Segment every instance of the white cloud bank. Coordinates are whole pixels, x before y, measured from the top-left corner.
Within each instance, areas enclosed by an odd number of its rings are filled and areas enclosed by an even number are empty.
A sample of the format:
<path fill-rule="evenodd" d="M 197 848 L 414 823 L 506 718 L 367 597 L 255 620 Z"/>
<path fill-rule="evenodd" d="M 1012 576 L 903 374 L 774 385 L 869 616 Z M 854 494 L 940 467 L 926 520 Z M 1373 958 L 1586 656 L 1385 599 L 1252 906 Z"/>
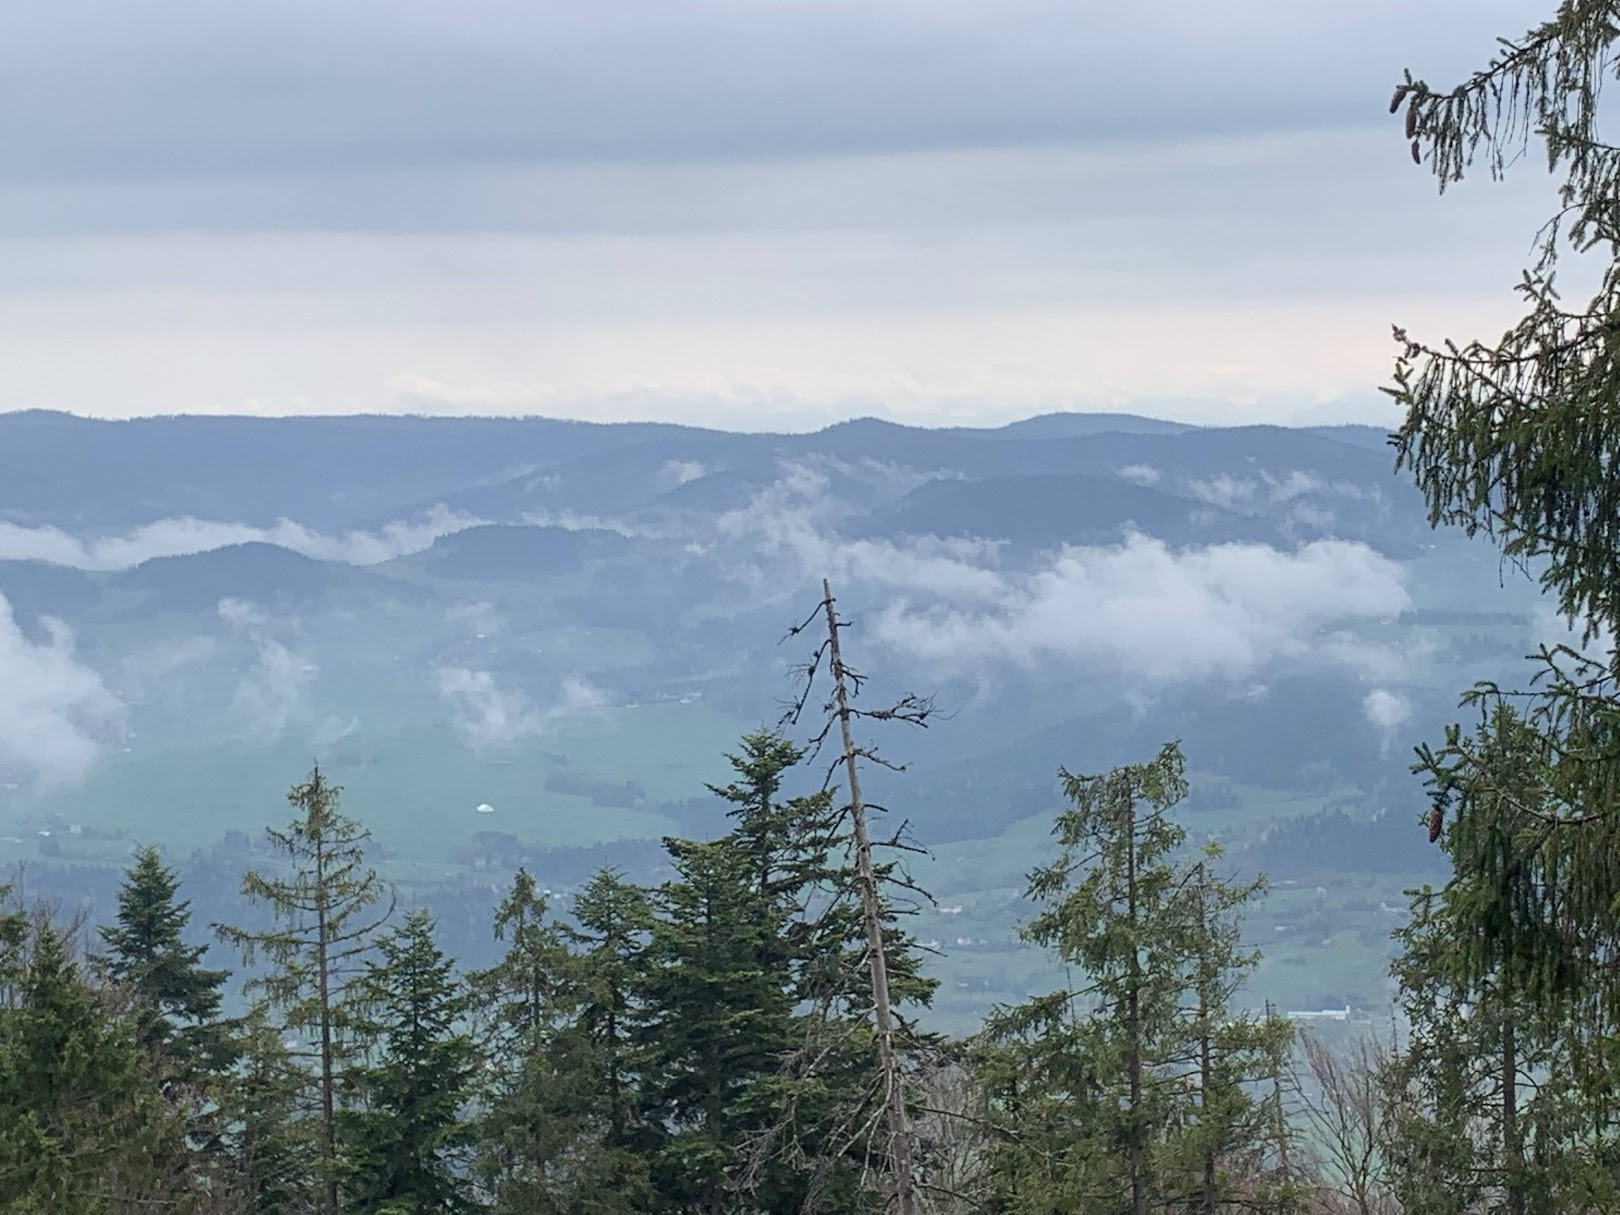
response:
<path fill-rule="evenodd" d="M 827 477 L 813 468 L 797 465 L 745 507 L 720 519 L 720 534 L 788 567 L 770 574 L 755 570 L 754 584 L 786 597 L 831 578 L 836 588 L 852 584 L 892 590 L 898 596 L 876 614 L 875 635 L 898 650 L 948 670 L 981 670 L 1007 660 L 1029 670 L 1060 660 L 1102 666 L 1144 683 L 1161 685 L 1208 678 L 1246 679 L 1277 658 L 1308 658 L 1367 671 L 1378 649 L 1347 634 L 1342 626 L 1396 616 L 1410 605 L 1403 567 L 1360 542 L 1317 541 L 1292 550 L 1237 543 L 1174 551 L 1158 539 L 1137 535 L 1112 546 L 1064 546 L 1022 571 L 1001 568 L 996 544 L 967 538 L 845 539 L 836 534 L 841 510 L 829 497 Z"/>
<path fill-rule="evenodd" d="M 8 600 L 0 594 L 0 764 L 47 783 L 67 782 L 82 777 L 105 745 L 123 736 L 124 720 L 123 707 L 98 674 L 77 658 L 71 631 L 60 621 L 46 617 L 39 622 L 45 638 L 37 641 L 25 634 L 15 619 Z"/>
<path fill-rule="evenodd" d="M 377 532 L 355 531 L 330 536 L 284 518 L 270 527 L 178 517 L 144 524 L 124 534 L 85 540 L 53 526 L 28 527 L 0 520 L 0 560 L 34 560 L 90 571 L 123 570 L 155 558 L 194 554 L 239 544 L 259 542 L 277 545 L 316 559 L 360 565 L 370 565 L 423 550 L 440 537 L 486 522 L 439 505 L 418 520 L 392 522 Z"/>
<path fill-rule="evenodd" d="M 1334 541 L 1310 543 L 1293 552 L 1253 544 L 1226 544 L 1177 552 L 1155 539 L 1136 535 L 1116 547 L 1065 547 L 1034 573 L 996 577 L 996 601 L 971 611 L 952 605 L 919 608 L 901 600 L 879 614 L 877 634 L 898 648 L 952 667 L 1004 659 L 1029 669 L 1055 659 L 1092 661 L 1147 683 L 1159 684 L 1216 677 L 1236 680 L 1253 674 L 1270 660 L 1318 653 L 1321 633 L 1335 624 L 1395 616 L 1409 604 L 1400 567 L 1364 545 Z"/>

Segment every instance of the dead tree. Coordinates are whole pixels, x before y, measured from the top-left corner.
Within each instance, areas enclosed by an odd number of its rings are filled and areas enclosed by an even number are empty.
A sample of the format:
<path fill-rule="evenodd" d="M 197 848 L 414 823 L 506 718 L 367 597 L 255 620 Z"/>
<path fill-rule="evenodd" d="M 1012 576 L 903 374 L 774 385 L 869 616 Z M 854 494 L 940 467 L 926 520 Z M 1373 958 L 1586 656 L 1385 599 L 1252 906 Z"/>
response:
<path fill-rule="evenodd" d="M 1389 1049 L 1370 1035 L 1356 1035 L 1335 1049 L 1313 1032 L 1300 1034 L 1302 1109 L 1314 1148 L 1317 1177 L 1324 1206 L 1351 1215 L 1391 1215 L 1399 1209 L 1385 1179 L 1379 1155 L 1384 1107 L 1379 1079 L 1389 1064 Z"/>
<path fill-rule="evenodd" d="M 828 768 L 828 781 L 841 766 L 848 794 L 846 808 L 853 840 L 856 886 L 865 940 L 865 961 L 871 987 L 873 1027 L 878 1058 L 877 1091 L 880 1097 L 883 1127 L 886 1206 L 898 1215 L 918 1215 L 920 1208 L 904 1075 L 884 937 L 885 903 L 873 851 L 868 811 L 876 808 L 864 799 L 861 786 L 861 760 L 900 771 L 902 767 L 883 760 L 872 746 L 857 745 L 853 723 L 856 718 L 924 726 L 936 712 L 930 699 L 909 696 L 884 709 L 861 709 L 853 706 L 863 678 L 844 663 L 839 632 L 848 625 L 837 614 L 829 582 L 823 579 L 823 597 L 815 612 L 788 634 L 795 637 L 821 617 L 827 633 L 803 669 L 803 691 L 784 714 L 783 723 L 797 722 L 812 694 L 817 674 L 824 662 L 831 687 L 820 732 L 811 741 L 811 752 L 818 752 L 837 726 L 838 754 Z M 901 830 L 886 845 L 903 847 Z"/>

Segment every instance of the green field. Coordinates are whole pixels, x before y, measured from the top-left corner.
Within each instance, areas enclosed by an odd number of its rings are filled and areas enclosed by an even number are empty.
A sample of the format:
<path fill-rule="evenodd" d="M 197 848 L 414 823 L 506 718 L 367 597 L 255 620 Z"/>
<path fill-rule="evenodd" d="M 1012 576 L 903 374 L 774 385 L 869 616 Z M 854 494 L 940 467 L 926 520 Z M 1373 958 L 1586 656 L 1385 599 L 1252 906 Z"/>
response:
<path fill-rule="evenodd" d="M 447 727 L 407 729 L 362 744 L 346 739 L 332 745 L 323 766 L 345 790 L 345 809 L 367 825 L 386 852 L 401 859 L 441 863 L 468 846 L 477 831 L 504 831 L 537 848 L 576 846 L 628 838 L 657 838 L 672 828 L 667 818 L 651 809 L 597 805 L 585 797 L 546 790 L 546 779 L 563 769 L 597 781 L 633 782 L 645 790 L 647 807 L 696 796 L 727 771 L 723 756 L 746 726 L 700 704 L 664 702 L 559 722 L 542 735 L 509 748 L 475 753 Z M 129 842 L 155 842 L 179 856 L 213 843 L 232 830 L 256 833 L 287 818 L 284 791 L 319 759 L 307 745 L 285 742 L 266 747 L 240 742 L 122 754 L 98 768 L 80 785 L 18 802 L 0 822 L 0 834 L 21 842 L 0 843 L 17 858 L 35 854 L 38 829 L 53 830 L 65 858 L 100 859 L 125 852 Z M 477 813 L 480 803 L 494 807 L 494 813 Z M 109 852 L 108 841 L 125 841 Z"/>

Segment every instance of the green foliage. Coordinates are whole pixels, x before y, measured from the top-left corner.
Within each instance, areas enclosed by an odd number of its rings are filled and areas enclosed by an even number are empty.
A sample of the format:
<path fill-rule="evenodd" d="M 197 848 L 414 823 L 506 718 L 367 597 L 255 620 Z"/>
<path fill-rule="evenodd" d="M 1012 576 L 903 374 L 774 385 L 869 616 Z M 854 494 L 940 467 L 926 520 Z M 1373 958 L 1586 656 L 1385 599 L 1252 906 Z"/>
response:
<path fill-rule="evenodd" d="M 229 1063 L 225 1027 L 219 1023 L 223 985 L 230 972 L 205 968 L 201 963 L 208 946 L 187 944 L 184 935 L 190 919 L 189 901 L 177 900 L 178 880 L 173 869 L 164 864 L 157 850 L 149 845 L 139 851 L 119 891 L 116 925 L 98 930 L 107 951 L 97 965 L 110 980 L 127 988 L 133 999 L 142 1041 L 150 1050 L 171 1057 L 179 1077 L 195 1079 L 199 1073 L 219 1071 Z"/>
<path fill-rule="evenodd" d="M 793 1047 L 791 976 L 783 962 L 784 917 L 758 884 L 757 857 L 731 838 L 706 843 L 668 842 L 678 876 L 658 890 L 640 998 L 652 1012 L 642 1026 L 640 1060 L 650 1080 L 642 1094 L 648 1124 L 667 1129 L 656 1159 L 654 1181 L 664 1209 L 716 1211 L 742 1183 L 737 1175 L 752 1142 L 772 1128 L 777 1114 L 762 1082 L 776 1073 Z"/>
<path fill-rule="evenodd" d="M 549 918 L 547 904 L 528 872 L 520 870 L 496 914 L 493 931 L 509 948 L 496 966 L 471 976 L 473 1003 L 491 1070 L 484 1085 L 473 1169 L 480 1186 L 501 1215 L 632 1215 L 652 1208 L 649 1162 L 654 1138 L 642 1117 L 636 1037 L 642 1020 L 637 991 L 650 913 L 646 893 L 612 870 L 600 870 L 575 897 L 573 925 L 565 926 Z"/>
<path fill-rule="evenodd" d="M 1396 969 L 1411 1027 L 1411 1044 L 1389 1068 L 1389 1154 L 1397 1189 L 1412 1209 L 1441 1212 L 1607 1210 L 1616 1205 L 1620 1158 L 1614 1130 L 1620 991 L 1612 963 L 1620 940 L 1620 821 L 1614 812 L 1620 776 L 1620 481 L 1614 476 L 1620 451 L 1620 260 L 1615 216 L 1620 150 L 1600 132 L 1598 96 L 1620 40 L 1612 4 L 1566 0 L 1551 18 L 1503 47 L 1486 67 L 1444 92 L 1408 75 L 1391 108 L 1404 107 L 1415 158 L 1426 151 L 1443 188 L 1482 161 L 1496 175 L 1535 139 L 1561 185 L 1558 211 L 1538 236 L 1535 260 L 1518 287 L 1525 313 L 1497 341 L 1431 345 L 1396 331 L 1403 348 L 1391 394 L 1407 412 L 1394 446 L 1427 498 L 1432 520 L 1491 537 L 1508 558 L 1533 569 L 1594 654 L 1570 646 L 1542 647 L 1527 694 L 1479 684 L 1465 699 L 1481 712 L 1471 733 L 1453 725 L 1440 748 L 1421 747 L 1415 769 L 1427 777 L 1434 796 L 1430 836 L 1440 834 L 1455 873 L 1444 889 L 1417 891 Z M 1557 270 L 1573 256 L 1597 281 L 1584 304 L 1567 305 L 1556 286 Z"/>
<path fill-rule="evenodd" d="M 1406 76 L 1392 108 L 1403 106 L 1415 155 L 1425 151 L 1442 187 L 1463 177 L 1480 159 L 1497 175 L 1536 138 L 1545 148 L 1549 169 L 1561 178 L 1561 206 L 1537 239 L 1537 257 L 1519 285 L 1526 315 L 1494 344 L 1428 346 L 1406 339 L 1391 394 L 1408 412 L 1395 441 L 1403 464 L 1414 472 L 1434 518 L 1497 537 L 1509 557 L 1547 560 L 1542 579 L 1570 618 L 1612 628 L 1620 619 L 1620 491 L 1610 471 L 1620 445 L 1620 378 L 1613 318 L 1620 310 L 1620 267 L 1616 267 L 1613 201 L 1620 186 L 1620 150 L 1599 135 L 1597 97 L 1620 32 L 1604 0 L 1566 0 L 1553 17 L 1503 47 L 1490 64 L 1447 91 Z M 1572 251 L 1598 262 L 1599 287 L 1583 308 L 1564 305 L 1553 283 L 1558 262 Z"/>
<path fill-rule="evenodd" d="M 1395 1190 L 1412 1210 L 1465 1213 L 1488 1208 L 1513 1212 L 1611 1209 L 1619 1199 L 1620 1136 L 1611 1128 L 1620 1109 L 1615 1093 L 1616 1053 L 1610 1042 L 1590 1030 L 1605 1019 L 1612 985 L 1579 930 L 1558 908 L 1561 854 L 1553 812 L 1560 761 L 1537 730 L 1508 708 L 1498 707 L 1467 741 L 1454 736 L 1456 759 L 1446 770 L 1445 789 L 1457 812 L 1441 839 L 1455 874 L 1440 892 L 1427 888 L 1414 893 L 1412 921 L 1395 933 L 1403 949 L 1394 967 L 1410 1029 L 1408 1045 L 1388 1068 L 1388 1156 Z"/>
<path fill-rule="evenodd" d="M 1042 907 L 1025 929 L 1025 939 L 1052 950 L 1074 977 L 1069 987 L 993 1014 L 984 1031 L 983 1073 L 999 1135 L 990 1148 L 990 1165 L 1007 1212 L 1099 1213 L 1226 1209 L 1236 1203 L 1262 1210 L 1286 1210 L 1292 1195 L 1268 1176 L 1276 1166 L 1277 1111 L 1254 1088 L 1279 1071 L 1290 1040 L 1287 1024 L 1232 1014 L 1229 1002 L 1257 959 L 1238 950 L 1238 914 L 1260 884 L 1228 885 L 1210 875 L 1211 853 L 1189 863 L 1179 858 L 1185 835 L 1166 815 L 1186 794 L 1181 753 L 1172 743 L 1152 761 L 1093 776 L 1061 775 L 1071 805 L 1057 817 L 1058 859 L 1029 875 L 1029 893 Z"/>
<path fill-rule="evenodd" d="M 1497 174 L 1534 138 L 1544 145 L 1551 171 L 1561 179 L 1560 209 L 1539 236 L 1537 258 L 1518 288 L 1527 308 L 1521 320 L 1494 343 L 1428 345 L 1405 338 L 1391 393 L 1407 413 L 1394 445 L 1429 502 L 1431 520 L 1492 537 L 1508 558 L 1536 571 L 1562 611 L 1600 651 L 1586 655 L 1567 645 L 1540 649 L 1523 715 L 1546 759 L 1536 809 L 1546 836 L 1529 853 L 1548 880 L 1533 889 L 1529 868 L 1498 872 L 1501 900 L 1533 900 L 1550 933 L 1520 936 L 1517 947 L 1543 953 L 1525 977 L 1545 999 L 1594 999 L 1590 1032 L 1606 1036 L 1620 1027 L 1620 984 L 1593 993 L 1579 960 L 1610 953 L 1620 941 L 1620 874 L 1608 860 L 1620 846 L 1620 825 L 1612 811 L 1620 778 L 1620 650 L 1620 481 L 1613 475 L 1620 452 L 1619 264 L 1613 204 L 1620 178 L 1620 150 L 1601 137 L 1596 121 L 1599 85 L 1620 34 L 1609 3 L 1567 0 L 1552 18 L 1503 48 L 1489 65 L 1445 92 L 1409 76 L 1397 91 L 1416 153 L 1425 150 L 1442 184 L 1460 179 L 1481 158 Z M 1460 770 L 1480 767 L 1468 740 L 1454 727 L 1440 751 L 1421 750 L 1418 764 L 1446 798 Z M 1598 287 L 1584 306 L 1566 306 L 1555 287 L 1555 271 L 1571 253 L 1597 271 Z M 1487 720 L 1494 706 L 1521 698 L 1484 683 L 1469 695 Z M 1478 911 L 1495 918 L 1506 909 L 1501 903 Z M 1460 800 L 1455 808 L 1465 821 L 1472 811 Z"/>
<path fill-rule="evenodd" d="M 387 891 L 375 871 L 366 865 L 365 845 L 370 833 L 339 810 L 340 789 L 327 782 L 318 768 L 286 795 L 296 812 L 287 829 L 268 829 L 269 841 L 288 866 L 287 875 L 250 869 L 242 878 L 242 893 L 271 911 L 271 926 L 257 930 L 216 924 L 220 938 L 240 949 L 244 963 L 251 967 L 261 955 L 266 964 L 245 983 L 245 991 L 260 998 L 255 1012 L 299 1044 L 292 1054 L 314 1063 L 309 1101 L 318 1120 L 326 1215 L 337 1215 L 339 1202 L 337 1138 L 338 1082 L 364 1049 L 367 1023 L 355 984 L 375 950 L 377 931 L 393 908 L 375 910 Z"/>
<path fill-rule="evenodd" d="M 153 1201 L 184 1211 L 190 1199 L 182 1119 L 164 1098 L 136 1021 L 118 1015 L 105 992 L 96 990 L 73 959 L 60 933 L 42 918 L 22 928 L 18 915 L 7 913 L 4 935 L 11 1000 L 0 1013 L 0 1208 L 18 1215 L 49 1215 L 69 1211 L 100 1215 L 131 1211 Z"/>
<path fill-rule="evenodd" d="M 473 1133 L 463 1113 L 480 1060 L 474 1042 L 462 1026 L 467 1002 L 451 963 L 433 941 L 433 922 L 426 911 L 417 909 L 379 943 L 380 958 L 370 963 L 357 992 L 367 1020 L 368 1059 L 345 1079 L 358 1096 L 358 1107 L 339 1113 L 349 1210 L 359 1215 L 391 1211 L 404 1215 L 465 1212 L 475 1209 L 463 1179 Z"/>

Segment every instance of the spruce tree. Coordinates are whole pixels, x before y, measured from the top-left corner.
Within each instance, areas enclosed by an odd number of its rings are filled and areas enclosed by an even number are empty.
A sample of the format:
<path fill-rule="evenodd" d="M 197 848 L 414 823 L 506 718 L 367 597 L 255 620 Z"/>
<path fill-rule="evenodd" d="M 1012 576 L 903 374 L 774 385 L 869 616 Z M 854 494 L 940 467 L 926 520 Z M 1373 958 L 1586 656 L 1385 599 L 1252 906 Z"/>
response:
<path fill-rule="evenodd" d="M 135 1003 L 142 1042 L 154 1052 L 173 1057 L 178 1076 L 190 1078 L 201 1072 L 218 1071 L 228 1063 L 225 1029 L 219 1022 L 223 984 L 230 972 L 205 968 L 201 963 L 208 946 L 188 944 L 184 936 L 191 917 L 189 901 L 177 899 L 179 881 L 173 869 L 165 865 L 155 847 L 141 847 L 119 890 L 116 924 L 98 930 L 107 951 L 97 964 L 107 977 L 128 989 Z"/>
<path fill-rule="evenodd" d="M 1512 563 L 1534 572 L 1581 637 L 1579 644 L 1541 648 L 1525 696 L 1480 684 L 1468 696 L 1487 713 L 1495 704 L 1520 704 L 1527 722 L 1560 757 L 1553 795 L 1540 800 L 1544 884 L 1523 867 L 1493 874 L 1502 900 L 1533 902 L 1558 935 L 1526 939 L 1525 949 L 1550 948 L 1528 964 L 1538 988 L 1528 999 L 1586 1003 L 1580 1036 L 1602 1042 L 1620 1032 L 1620 985 L 1608 960 L 1620 946 L 1620 819 L 1613 794 L 1620 777 L 1620 477 L 1620 327 L 1620 230 L 1614 203 L 1620 192 L 1620 146 L 1602 129 L 1600 95 L 1620 46 L 1620 25 L 1608 0 L 1562 0 L 1543 21 L 1501 43 L 1490 61 L 1454 82 L 1432 85 L 1408 72 L 1396 88 L 1390 112 L 1401 111 L 1413 158 L 1433 171 L 1442 190 L 1471 175 L 1503 176 L 1535 146 L 1558 185 L 1557 205 L 1535 238 L 1531 260 L 1517 285 L 1523 315 L 1499 337 L 1468 340 L 1395 332 L 1400 351 L 1390 394 L 1406 414 L 1394 441 L 1399 464 L 1410 472 L 1427 500 L 1431 522 L 1492 539 Z M 1418 765 L 1442 786 L 1450 768 L 1478 765 L 1479 753 L 1459 728 L 1441 748 L 1421 752 Z M 1574 267 L 1589 285 L 1585 298 L 1565 299 L 1558 272 Z M 1434 838 L 1446 813 L 1464 817 L 1474 811 L 1460 801 L 1438 805 L 1430 827 Z M 1486 930 L 1458 924 L 1466 942 Z M 1557 938 L 1583 942 L 1572 953 Z"/>
<path fill-rule="evenodd" d="M 262 1007 L 248 1014 L 235 1028 L 233 1042 L 237 1058 L 235 1068 L 219 1087 L 221 1138 L 241 1183 L 242 1209 L 265 1215 L 301 1215 L 322 1210 L 326 1190 L 319 1136 L 310 1135 L 306 1099 L 310 1081 L 309 1072 Z"/>
<path fill-rule="evenodd" d="M 1041 908 L 1023 931 L 1025 939 L 1052 950 L 1074 979 L 1071 986 L 992 1013 L 983 1034 L 981 1070 L 999 1133 L 989 1159 L 1007 1213 L 1143 1215 L 1159 1211 L 1284 1210 L 1293 1198 L 1273 1175 L 1276 1110 L 1253 1092 L 1276 1071 L 1288 1040 L 1285 1024 L 1234 1014 L 1229 1003 L 1255 959 L 1237 949 L 1237 913 L 1259 884 L 1225 885 L 1210 873 L 1211 854 L 1188 859 L 1179 855 L 1186 836 L 1167 814 L 1187 793 L 1180 748 L 1171 743 L 1150 763 L 1126 766 L 1096 777 L 1061 773 L 1070 806 L 1056 817 L 1059 857 L 1031 874 L 1028 891 Z"/>
<path fill-rule="evenodd" d="M 1406 1046 L 1387 1066 L 1386 1154 L 1395 1190 L 1409 1208 L 1461 1214 L 1485 1207 L 1512 1215 L 1612 1207 L 1620 1200 L 1620 1098 L 1616 1098 L 1616 1051 L 1611 1041 L 1595 1033 L 1611 980 L 1595 980 L 1588 958 L 1597 943 L 1545 908 L 1557 896 L 1561 851 L 1549 808 L 1558 798 L 1559 768 L 1567 762 L 1538 730 L 1507 706 L 1498 706 L 1459 747 L 1473 758 L 1445 769 L 1442 794 L 1456 811 L 1442 827 L 1441 845 L 1453 863 L 1454 875 L 1443 889 L 1414 892 L 1412 919 L 1395 934 L 1403 949 L 1394 966 L 1409 1027 Z"/>
<path fill-rule="evenodd" d="M 405 1215 L 466 1212 L 475 1209 L 465 1180 L 472 1133 L 465 1111 L 479 1062 L 476 1046 L 463 1025 L 468 1003 L 450 962 L 433 941 L 434 923 L 425 910 L 415 909 L 379 943 L 380 957 L 370 963 L 359 986 L 370 1047 L 366 1063 L 347 1078 L 360 1098 L 360 1107 L 340 1112 L 349 1210 L 358 1215 L 387 1211 Z"/>
<path fill-rule="evenodd" d="M 558 1209 L 604 1215 L 629 1215 L 654 1209 L 650 1177 L 651 1162 L 661 1140 L 661 1129 L 648 1123 L 643 1093 L 654 1082 L 642 1054 L 642 1027 L 648 1014 L 642 999 L 651 913 L 647 892 L 610 867 L 595 873 L 572 898 L 572 922 L 563 929 L 569 952 L 563 1018 L 547 1063 L 554 1075 L 562 1077 L 583 1097 L 573 1105 L 577 1151 L 573 1162 L 569 1204 Z"/>
<path fill-rule="evenodd" d="M 136 1021 L 116 1015 L 105 992 L 98 991 L 73 959 L 59 931 L 41 918 L 28 928 L 22 956 L 14 956 L 14 1003 L 0 1015 L 0 1209 L 19 1215 L 54 1215 L 61 1212 L 107 1215 L 158 1205 L 182 1211 L 201 1197 L 188 1172 L 183 1120 L 162 1096 L 156 1071 L 138 1036 Z"/>
<path fill-rule="evenodd" d="M 299 1054 L 313 1061 L 313 1104 L 321 1161 L 324 1215 L 338 1215 L 340 1186 L 337 1135 L 340 1080 L 366 1044 L 355 1040 L 355 1030 L 363 1030 L 354 985 L 375 950 L 378 930 L 391 912 L 392 902 L 380 909 L 388 889 L 364 860 L 369 831 L 340 812 L 340 792 L 317 768 L 286 795 L 296 813 L 287 828 L 267 830 L 271 845 L 289 867 L 284 873 L 249 870 L 242 878 L 241 893 L 270 912 L 271 926 L 257 930 L 216 924 L 221 939 L 237 947 L 250 968 L 261 955 L 266 964 L 246 984 L 267 1021 L 300 1041 Z"/>
<path fill-rule="evenodd" d="M 1211 1215 L 1236 1207 L 1275 1213 L 1296 1209 L 1300 1196 L 1285 1167 L 1286 1144 L 1278 1143 L 1277 1128 L 1286 1122 L 1278 1078 L 1288 1065 L 1294 1035 L 1289 1021 L 1268 1011 L 1259 1017 L 1233 1007 L 1237 994 L 1260 961 L 1259 952 L 1241 949 L 1242 909 L 1265 888 L 1263 878 L 1235 883 L 1221 880 L 1212 872 L 1221 850 L 1212 844 L 1193 865 L 1184 888 L 1189 902 L 1185 951 L 1187 973 L 1181 1021 L 1188 1052 L 1181 1060 L 1168 1060 L 1171 1070 L 1191 1079 L 1196 1092 L 1196 1110 L 1170 1138 L 1173 1166 L 1191 1180 L 1180 1183 L 1189 1196 L 1188 1209 L 1198 1215 Z"/>
<path fill-rule="evenodd" d="M 603 1199 L 613 1187 L 599 1187 L 597 1170 L 607 1153 L 591 1115 L 601 1093 L 592 1053 L 577 1020 L 586 997 L 575 982 L 576 968 L 557 922 L 531 874 L 520 868 L 495 913 L 492 934 L 508 948 L 493 966 L 469 976 L 472 1003 L 487 1068 L 481 1090 L 474 1170 L 480 1187 L 500 1215 L 582 1209 L 588 1193 Z M 599 1205 L 603 1211 L 633 1211 L 635 1202 L 614 1206 L 610 1200 Z"/>
<path fill-rule="evenodd" d="M 705 843 L 666 841 L 678 875 L 658 890 L 639 994 L 650 1012 L 641 1030 L 641 1057 L 651 1081 L 642 1095 L 649 1123 L 667 1130 L 652 1174 L 663 1210 L 717 1213 L 727 1209 L 742 1184 L 737 1167 L 745 1143 L 769 1131 L 776 1117 L 770 1082 L 793 1047 L 791 975 L 771 960 L 780 957 L 785 927 L 780 911 L 758 887 L 757 853 L 729 838 Z M 755 1185 L 751 1201 L 765 1197 Z"/>

